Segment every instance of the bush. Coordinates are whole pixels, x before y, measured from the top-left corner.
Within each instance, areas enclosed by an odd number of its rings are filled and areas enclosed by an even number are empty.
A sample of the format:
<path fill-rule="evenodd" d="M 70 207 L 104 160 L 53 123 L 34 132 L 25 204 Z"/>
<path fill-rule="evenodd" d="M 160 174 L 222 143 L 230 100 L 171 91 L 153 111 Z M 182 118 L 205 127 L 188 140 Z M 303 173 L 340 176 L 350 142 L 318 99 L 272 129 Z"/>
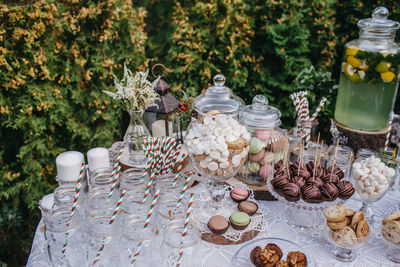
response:
<path fill-rule="evenodd" d="M 0 170 L 0 199 L 1 203 L 0 214 L 0 262 L 14 254 L 15 259 L 24 260 L 20 255 L 29 251 L 35 228 L 39 220 L 38 201 L 43 195 L 51 192 L 56 186 L 55 156 L 67 150 L 76 150 L 86 152 L 89 148 L 97 146 L 110 146 L 113 140 L 121 138 L 124 127 L 121 114 L 115 115 L 116 105 L 101 91 L 113 89 L 113 74 L 121 69 L 125 60 L 129 63 L 131 68 L 136 69 L 145 63 L 144 46 L 147 37 L 144 31 L 145 10 L 134 8 L 129 0 L 106 1 L 87 0 L 81 1 L 46 1 L 40 4 L 23 7 L 10 8 L 5 5 L 0 6 L 1 19 L 0 30 L 0 83 L 1 88 L 0 99 L 1 137 Z"/>

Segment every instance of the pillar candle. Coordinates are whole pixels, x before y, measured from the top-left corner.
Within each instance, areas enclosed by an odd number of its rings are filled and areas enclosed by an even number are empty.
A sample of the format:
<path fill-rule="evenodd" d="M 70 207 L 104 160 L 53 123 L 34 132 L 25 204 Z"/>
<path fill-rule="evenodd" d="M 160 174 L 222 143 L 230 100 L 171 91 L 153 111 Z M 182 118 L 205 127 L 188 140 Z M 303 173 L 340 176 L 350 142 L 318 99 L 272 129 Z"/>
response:
<path fill-rule="evenodd" d="M 68 151 L 58 155 L 56 159 L 57 172 L 57 179 L 60 181 L 68 182 L 72 182 L 78 180 L 82 162 L 84 162 L 84 158 L 83 154 L 77 151 Z"/>
<path fill-rule="evenodd" d="M 165 121 L 163 120 L 156 120 L 152 125 L 152 136 L 155 137 L 159 137 L 166 136 Z M 169 136 L 172 136 L 173 134 L 173 126 L 172 122 L 168 122 L 169 130 Z"/>
<path fill-rule="evenodd" d="M 91 149 L 87 152 L 87 156 L 89 168 L 90 172 L 91 172 L 98 169 L 105 168 L 109 168 L 110 166 L 109 154 L 107 148 L 97 147 Z"/>

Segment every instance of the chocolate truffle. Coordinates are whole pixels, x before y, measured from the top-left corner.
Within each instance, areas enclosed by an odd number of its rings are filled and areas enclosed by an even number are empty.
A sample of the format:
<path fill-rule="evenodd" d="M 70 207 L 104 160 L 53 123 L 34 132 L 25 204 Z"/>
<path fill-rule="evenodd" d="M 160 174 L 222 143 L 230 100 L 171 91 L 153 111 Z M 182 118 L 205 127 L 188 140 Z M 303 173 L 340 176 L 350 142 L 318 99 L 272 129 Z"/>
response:
<path fill-rule="evenodd" d="M 242 212 L 244 212 L 251 216 L 255 214 L 256 213 L 258 209 L 258 205 L 254 202 L 250 201 L 242 201 L 238 206 L 238 210 Z"/>
<path fill-rule="evenodd" d="M 299 200 L 300 198 L 300 189 L 298 185 L 293 183 L 287 183 L 287 184 L 283 186 L 282 190 L 283 196 L 284 196 L 286 200 L 294 202 Z"/>
<path fill-rule="evenodd" d="M 220 215 L 216 215 L 211 217 L 207 225 L 211 232 L 218 235 L 221 235 L 225 233 L 229 227 L 229 223 L 227 219 L 224 217 Z"/>
<path fill-rule="evenodd" d="M 312 185 L 306 185 L 306 186 L 303 190 L 303 199 L 305 202 L 314 203 L 320 203 L 323 201 L 320 190 L 316 186 Z"/>
<path fill-rule="evenodd" d="M 354 194 L 355 190 L 351 182 L 346 180 L 342 180 L 338 182 L 337 187 L 338 185 L 339 194 L 339 198 L 344 200 L 348 199 Z"/>
<path fill-rule="evenodd" d="M 282 177 L 277 177 L 273 179 L 272 178 L 271 183 L 275 190 L 282 190 L 283 186 L 289 183 L 290 183 L 289 179 Z"/>
<path fill-rule="evenodd" d="M 274 172 L 278 172 L 284 167 L 283 160 L 279 160 L 274 166 Z"/>
<path fill-rule="evenodd" d="M 322 179 L 324 182 L 325 183 L 331 183 L 336 184 L 338 183 L 340 179 L 339 178 L 336 174 L 326 173 Z"/>
<path fill-rule="evenodd" d="M 301 188 L 302 188 L 306 185 L 306 181 L 303 177 L 299 176 L 295 176 L 292 178 L 292 182 L 296 184 Z"/>
<path fill-rule="evenodd" d="M 324 183 L 326 184 L 322 185 L 321 190 L 322 196 L 324 197 L 326 201 L 333 201 L 338 197 L 339 193 L 339 191 L 335 184 L 331 183 Z"/>
<path fill-rule="evenodd" d="M 342 170 L 335 164 L 334 166 L 331 166 L 326 169 L 327 174 L 328 173 L 332 173 L 332 167 L 333 169 L 333 174 L 337 175 L 339 179 L 343 179 L 344 178 L 344 174 Z"/>
<path fill-rule="evenodd" d="M 314 185 L 318 187 L 319 189 L 324 183 L 321 178 L 317 177 L 315 178 L 311 178 L 307 180 L 306 184 L 309 185 Z"/>

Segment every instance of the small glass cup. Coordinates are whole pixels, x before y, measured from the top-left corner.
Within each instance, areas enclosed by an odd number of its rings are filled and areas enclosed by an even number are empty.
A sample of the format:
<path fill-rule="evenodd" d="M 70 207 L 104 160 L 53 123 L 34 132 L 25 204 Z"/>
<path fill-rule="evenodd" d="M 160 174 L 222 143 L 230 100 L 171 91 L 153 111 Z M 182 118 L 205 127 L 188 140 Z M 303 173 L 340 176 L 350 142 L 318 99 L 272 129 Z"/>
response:
<path fill-rule="evenodd" d="M 179 195 L 182 190 L 183 186 L 183 179 L 178 179 L 178 180 L 174 185 L 174 182 L 175 174 L 171 173 L 170 174 L 160 175 L 156 176 L 155 181 L 155 188 L 160 190 L 160 201 L 163 201 L 164 198 L 172 197 L 176 197 L 176 201 L 179 197 Z"/>
<path fill-rule="evenodd" d="M 335 256 L 336 259 L 345 262 L 350 262 L 354 261 L 357 255 L 357 250 L 363 246 L 366 242 L 368 239 L 369 235 L 359 238 L 354 238 L 342 239 L 342 242 L 338 242 L 334 240 L 335 231 L 329 230 L 327 238 L 328 240 L 332 245 L 332 249 L 331 253 Z"/>
<path fill-rule="evenodd" d="M 119 236 L 118 235 L 118 228 L 114 221 L 113 225 L 109 223 L 111 217 L 95 217 L 87 220 L 86 225 L 86 229 L 84 235 L 84 240 L 86 251 L 86 256 L 87 262 L 89 266 L 116 266 L 121 265 L 121 259 L 120 250 L 117 249 L 118 245 Z M 96 256 L 101 249 L 101 253 L 99 259 Z M 95 261 L 96 257 L 99 260 Z"/>
<path fill-rule="evenodd" d="M 146 217 L 151 205 L 151 198 L 147 200 L 145 204 L 142 204 L 142 200 L 136 196 L 134 195 L 130 195 L 132 196 L 126 196 L 124 200 L 121 205 L 120 215 L 123 222 L 125 224 L 133 220 L 140 220 Z M 155 221 L 157 220 L 158 208 L 159 205 L 155 205 L 153 211 L 152 220 Z"/>
<path fill-rule="evenodd" d="M 389 260 L 396 263 L 400 263 L 400 243 L 396 244 L 386 240 L 384 236 L 382 236 L 383 243 L 386 245 L 386 255 Z"/>
<path fill-rule="evenodd" d="M 140 248 L 140 253 L 137 257 L 132 266 L 158 266 L 159 258 L 159 251 L 158 242 L 155 242 L 158 233 L 158 229 L 156 225 L 150 222 L 146 228 L 144 228 L 145 222 L 144 220 L 133 220 L 124 225 L 123 232 L 120 241 L 120 248 L 123 253 L 123 262 L 122 266 L 130 266 L 135 254 L 137 253 L 139 246 Z"/>
<path fill-rule="evenodd" d="M 54 206 L 57 207 L 62 206 L 66 206 L 70 208 L 72 208 L 72 206 L 74 201 L 76 190 L 76 186 L 74 186 L 70 184 L 63 184 L 65 185 L 61 185 L 54 190 Z M 86 207 L 85 202 L 86 198 L 86 194 L 85 193 L 81 191 L 79 195 L 79 197 L 76 203 L 76 208 L 79 212 L 83 219 L 85 217 Z"/>
<path fill-rule="evenodd" d="M 180 266 L 197 266 L 198 258 L 201 257 L 201 249 L 200 236 L 198 230 L 194 227 L 192 227 L 189 223 L 186 234 L 183 238 L 182 233 L 184 231 L 184 227 L 185 219 L 177 219 L 171 221 L 168 225 L 164 233 L 164 237 L 161 246 L 161 266 L 170 267 L 176 266 L 177 263 L 180 256 L 179 253 L 183 251 L 180 261 Z"/>
<path fill-rule="evenodd" d="M 143 180 L 143 177 L 142 179 L 144 170 L 140 168 L 130 168 L 122 173 L 122 176 L 120 184 L 120 189 L 126 191 L 127 196 L 135 196 L 138 198 L 142 197 L 144 195 L 145 191 L 148 181 L 149 180 L 147 174 Z M 150 188 L 150 193 L 152 193 L 152 191 Z"/>
<path fill-rule="evenodd" d="M 87 201 L 87 220 L 96 217 L 110 217 L 115 207 L 117 201 L 119 197 L 119 193 L 116 189 L 109 199 L 109 190 L 104 188 L 103 189 L 99 189 L 89 192 L 89 197 Z M 115 220 L 119 220 L 118 216 Z"/>
<path fill-rule="evenodd" d="M 83 250 L 83 241 L 81 233 L 83 229 L 82 228 L 81 219 L 78 211 L 75 212 L 74 216 L 70 219 L 71 207 L 61 206 L 48 211 L 45 217 L 43 217 L 46 227 L 44 234 L 46 241 L 47 248 L 46 248 L 48 260 L 53 266 L 59 266 L 63 265 L 72 266 L 85 266 L 86 262 L 82 252 Z"/>
<path fill-rule="evenodd" d="M 398 158 L 396 154 L 396 150 L 393 148 L 389 147 L 385 150 L 383 147 L 380 151 L 381 161 L 387 166 L 394 169 L 395 170 L 395 174 L 391 179 L 389 183 L 389 190 L 395 190 L 397 186 L 398 175 L 399 171 L 399 162 Z"/>
<path fill-rule="evenodd" d="M 181 218 L 184 218 L 186 212 L 187 202 L 187 198 L 184 197 L 178 209 L 176 209 L 177 202 L 177 198 L 175 197 L 165 197 L 162 201 L 160 200 L 157 220 L 158 224 L 162 230 L 173 220 Z"/>

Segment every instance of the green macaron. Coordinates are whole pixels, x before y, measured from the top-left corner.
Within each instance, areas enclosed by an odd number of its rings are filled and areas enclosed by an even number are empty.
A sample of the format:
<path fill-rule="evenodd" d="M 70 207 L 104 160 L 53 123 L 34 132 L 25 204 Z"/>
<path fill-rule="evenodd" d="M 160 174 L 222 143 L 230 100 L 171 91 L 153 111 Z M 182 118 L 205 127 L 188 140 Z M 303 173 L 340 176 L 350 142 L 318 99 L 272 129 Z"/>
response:
<path fill-rule="evenodd" d="M 229 219 L 233 228 L 237 230 L 244 230 L 249 224 L 251 220 L 249 215 L 247 213 L 241 212 L 234 212 L 230 217 Z"/>
<path fill-rule="evenodd" d="M 264 142 L 259 139 L 255 137 L 252 137 L 250 141 L 250 145 L 249 152 L 251 154 L 256 154 L 260 152 L 264 147 Z"/>

